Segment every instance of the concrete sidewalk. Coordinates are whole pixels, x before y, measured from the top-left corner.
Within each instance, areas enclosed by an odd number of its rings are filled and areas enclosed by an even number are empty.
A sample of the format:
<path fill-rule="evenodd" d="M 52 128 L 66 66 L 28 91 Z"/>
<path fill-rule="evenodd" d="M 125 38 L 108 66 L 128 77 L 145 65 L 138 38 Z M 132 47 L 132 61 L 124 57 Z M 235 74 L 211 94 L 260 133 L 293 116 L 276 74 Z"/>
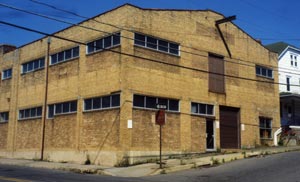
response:
<path fill-rule="evenodd" d="M 273 147 L 263 148 L 248 150 L 240 150 L 239 152 L 226 154 L 216 153 L 206 154 L 200 155 L 196 157 L 191 158 L 172 159 L 164 160 L 165 164 L 163 169 L 159 169 L 159 165 L 155 163 L 149 163 L 126 167 L 108 167 L 96 165 L 85 165 L 70 163 L 63 163 L 40 161 L 29 160 L 19 159 L 14 159 L 0 158 L 0 164 L 22 166 L 28 167 L 43 168 L 51 169 L 62 170 L 80 173 L 85 173 L 107 175 L 123 177 L 139 177 L 153 175 L 164 174 L 194 168 L 205 166 L 215 165 L 236 160 L 250 157 L 261 156 L 279 153 L 291 151 L 300 151 L 300 146 L 295 146 L 293 147 Z"/>

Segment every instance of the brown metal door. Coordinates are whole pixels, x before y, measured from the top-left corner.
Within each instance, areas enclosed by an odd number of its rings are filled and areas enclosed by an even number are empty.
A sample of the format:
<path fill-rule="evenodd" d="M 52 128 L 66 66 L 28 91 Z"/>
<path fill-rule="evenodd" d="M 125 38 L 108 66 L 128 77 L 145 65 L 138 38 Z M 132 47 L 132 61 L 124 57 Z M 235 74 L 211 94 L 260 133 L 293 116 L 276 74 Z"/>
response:
<path fill-rule="evenodd" d="M 225 86 L 224 67 L 224 60 L 221 58 L 211 55 L 209 55 L 209 90 L 210 92 L 221 93 L 221 94 L 225 93 Z"/>
<path fill-rule="evenodd" d="M 230 107 L 220 106 L 220 140 L 221 148 L 226 149 L 235 149 L 239 148 L 240 144 L 240 140 L 239 115 L 239 109 L 237 108 Z"/>

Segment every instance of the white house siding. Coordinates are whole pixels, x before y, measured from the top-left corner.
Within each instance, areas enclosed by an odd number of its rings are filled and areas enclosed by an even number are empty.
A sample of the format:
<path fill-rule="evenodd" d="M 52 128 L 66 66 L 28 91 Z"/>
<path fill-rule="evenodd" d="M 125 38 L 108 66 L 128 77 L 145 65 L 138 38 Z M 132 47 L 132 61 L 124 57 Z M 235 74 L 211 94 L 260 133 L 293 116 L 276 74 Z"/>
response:
<path fill-rule="evenodd" d="M 300 52 L 296 50 L 289 48 L 288 50 L 283 52 L 283 55 L 279 55 L 282 57 L 279 57 L 279 65 L 278 63 L 279 71 L 279 83 L 281 83 L 279 86 L 280 93 L 281 92 L 288 92 L 300 94 Z M 295 60 L 293 60 L 294 64 L 292 67 L 291 63 L 291 59 L 290 55 L 296 56 L 297 58 L 297 66 L 295 66 Z M 290 91 L 287 90 L 287 77 L 291 78 L 290 79 L 290 85 L 297 85 L 295 86 L 290 86 Z"/>

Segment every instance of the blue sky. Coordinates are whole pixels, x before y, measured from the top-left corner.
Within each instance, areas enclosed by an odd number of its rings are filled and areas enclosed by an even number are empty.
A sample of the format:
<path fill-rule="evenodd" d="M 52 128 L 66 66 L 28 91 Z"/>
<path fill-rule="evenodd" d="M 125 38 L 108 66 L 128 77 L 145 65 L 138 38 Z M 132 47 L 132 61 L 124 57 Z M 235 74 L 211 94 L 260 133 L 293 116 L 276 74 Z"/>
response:
<path fill-rule="evenodd" d="M 35 0 L 40 2 L 47 3 L 59 8 L 74 12 L 86 17 L 91 17 L 114 8 L 123 4 L 128 3 L 144 8 L 182 9 L 197 9 L 201 10 L 206 9 L 210 9 L 218 12 L 226 16 L 236 15 L 238 18 L 233 22 L 253 37 L 257 39 L 261 39 L 263 44 L 268 44 L 281 41 L 300 47 L 300 22 L 299 15 L 300 1 L 296 0 L 228 0 L 224 1 L 218 0 L 128 0 L 130 1 L 116 0 L 103 1 L 97 0 Z M 0 6 L 0 20 L 5 21 L 49 33 L 59 31 L 69 25 L 38 17 Z M 33 12 L 53 17 L 75 23 L 82 21 L 83 19 L 34 3 L 30 0 L 0 0 L 0 3 L 27 10 Z M 5 25 L 0 24 L 0 44 L 10 44 L 20 46 L 42 37 L 42 35 L 28 32 Z"/>

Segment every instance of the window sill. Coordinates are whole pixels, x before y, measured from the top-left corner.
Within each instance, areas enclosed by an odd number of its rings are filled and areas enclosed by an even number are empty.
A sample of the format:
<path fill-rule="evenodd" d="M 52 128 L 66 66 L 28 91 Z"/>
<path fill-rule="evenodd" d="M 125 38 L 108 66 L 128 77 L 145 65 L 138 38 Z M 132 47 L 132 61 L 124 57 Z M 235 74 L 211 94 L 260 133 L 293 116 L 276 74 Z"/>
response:
<path fill-rule="evenodd" d="M 66 113 L 54 114 L 54 116 L 50 118 L 48 116 L 47 119 L 54 119 L 55 117 L 68 115 L 75 114 L 77 114 L 77 110 L 76 112 L 70 112 Z"/>
<path fill-rule="evenodd" d="M 1 120 L 0 125 L 3 124 L 8 124 L 8 121 L 2 121 Z"/>
<path fill-rule="evenodd" d="M 179 58 L 181 57 L 180 54 L 180 50 L 178 56 L 177 54 L 173 54 L 168 52 L 161 51 L 157 49 L 147 47 L 140 45 L 134 44 L 135 47 L 137 47 L 148 50 L 156 52 L 161 53 L 172 56 Z"/>
<path fill-rule="evenodd" d="M 200 117 L 209 118 L 215 119 L 215 115 L 209 115 L 201 114 L 191 113 L 192 116 L 196 116 Z"/>
<path fill-rule="evenodd" d="M 274 78 L 272 77 L 273 78 L 264 76 L 259 75 L 255 75 L 260 78 L 264 78 L 274 81 Z"/>
<path fill-rule="evenodd" d="M 133 109 L 144 110 L 153 111 L 157 111 L 160 109 L 148 108 L 134 106 Z M 180 111 L 177 111 L 165 110 L 166 113 L 169 113 L 180 114 Z"/>
<path fill-rule="evenodd" d="M 273 140 L 273 138 L 259 138 L 262 140 Z"/>
<path fill-rule="evenodd" d="M 111 49 L 119 47 L 121 47 L 121 44 L 117 44 L 119 45 L 115 45 L 104 49 L 97 50 L 93 52 L 88 53 L 86 50 L 86 56 L 90 56 L 101 52 L 108 51 Z"/>
<path fill-rule="evenodd" d="M 113 110 L 120 109 L 120 106 L 116 106 L 118 107 L 112 107 L 99 109 L 85 110 L 84 109 L 83 113 L 89 113 L 93 112 L 102 111 Z"/>
<path fill-rule="evenodd" d="M 19 117 L 18 121 L 24 121 L 29 120 L 42 119 L 42 117 L 31 117 L 29 118 L 24 118 L 20 119 Z"/>
<path fill-rule="evenodd" d="M 78 56 L 73 58 L 72 58 L 59 62 L 53 64 L 49 63 L 49 67 L 50 67 L 61 64 L 75 60 L 80 58 L 80 56 Z M 51 60 L 50 61 L 51 63 Z"/>
<path fill-rule="evenodd" d="M 2 81 L 9 80 L 13 78 L 11 77 L 7 78 L 2 78 Z"/>
<path fill-rule="evenodd" d="M 21 76 L 31 73 L 39 71 L 44 69 L 46 67 L 43 67 L 32 71 L 24 72 L 26 73 L 21 73 Z"/>

